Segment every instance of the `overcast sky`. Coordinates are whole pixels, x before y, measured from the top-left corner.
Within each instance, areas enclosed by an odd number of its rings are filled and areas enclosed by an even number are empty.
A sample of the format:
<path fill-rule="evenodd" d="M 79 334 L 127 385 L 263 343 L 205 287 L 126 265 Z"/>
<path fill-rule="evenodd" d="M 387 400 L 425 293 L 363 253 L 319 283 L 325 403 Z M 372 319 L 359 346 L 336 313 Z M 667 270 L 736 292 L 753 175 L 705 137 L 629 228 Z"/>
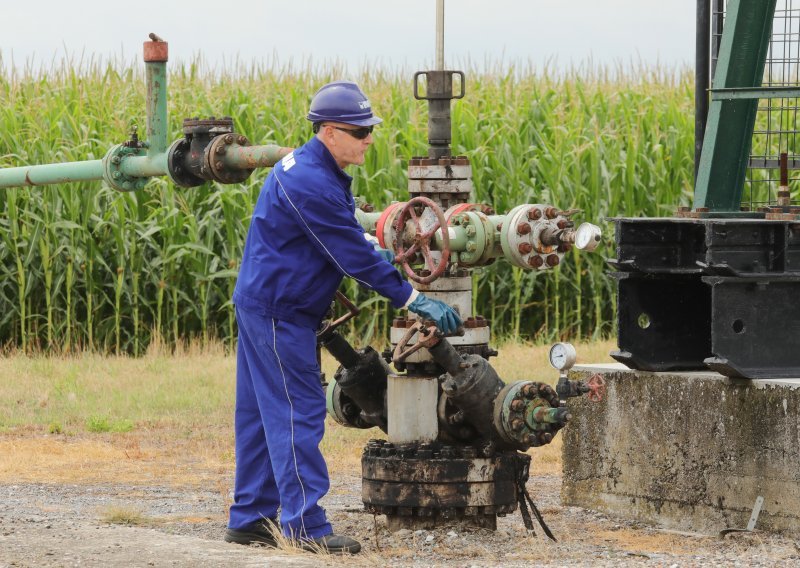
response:
<path fill-rule="evenodd" d="M 112 2 L 108 0 L 32 0 L 3 2 L 1 13 L 0 53 L 7 67 L 13 55 L 16 66 L 33 58 L 39 64 L 61 59 L 64 55 L 141 58 L 141 44 L 152 30 L 170 42 L 170 61 L 186 60 L 201 52 L 207 62 L 218 65 L 237 56 L 243 61 L 260 60 L 302 63 L 310 57 L 316 64 L 338 58 L 355 71 L 365 60 L 392 68 L 403 66 L 415 70 L 432 66 L 435 43 L 435 0 L 300 0 L 162 1 Z M 487 61 L 530 61 L 538 65 L 550 59 L 550 65 L 562 68 L 591 59 L 597 64 L 659 63 L 672 67 L 693 64 L 695 0 L 446 0 L 445 54 L 448 67 L 454 67 L 468 58 L 480 67 Z"/>

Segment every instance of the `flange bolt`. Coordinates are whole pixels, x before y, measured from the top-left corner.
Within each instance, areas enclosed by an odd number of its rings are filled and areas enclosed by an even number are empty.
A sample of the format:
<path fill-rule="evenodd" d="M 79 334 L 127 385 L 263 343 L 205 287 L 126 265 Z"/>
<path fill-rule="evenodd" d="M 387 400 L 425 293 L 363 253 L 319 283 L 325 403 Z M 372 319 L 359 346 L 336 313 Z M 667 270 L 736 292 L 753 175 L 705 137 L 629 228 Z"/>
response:
<path fill-rule="evenodd" d="M 540 209 L 533 209 L 529 211 L 527 215 L 529 220 L 538 220 L 542 217 L 542 213 Z"/>
<path fill-rule="evenodd" d="M 557 266 L 560 262 L 560 260 L 557 254 L 552 254 L 547 256 L 546 262 L 548 266 L 553 267 Z"/>
<path fill-rule="evenodd" d="M 525 235 L 530 233 L 531 231 L 531 227 L 529 223 L 524 222 L 520 222 L 517 227 L 517 233 L 520 235 Z"/>
<path fill-rule="evenodd" d="M 531 243 L 525 242 L 523 242 L 518 245 L 518 250 L 521 254 L 525 255 L 531 253 L 533 249 L 533 247 Z"/>

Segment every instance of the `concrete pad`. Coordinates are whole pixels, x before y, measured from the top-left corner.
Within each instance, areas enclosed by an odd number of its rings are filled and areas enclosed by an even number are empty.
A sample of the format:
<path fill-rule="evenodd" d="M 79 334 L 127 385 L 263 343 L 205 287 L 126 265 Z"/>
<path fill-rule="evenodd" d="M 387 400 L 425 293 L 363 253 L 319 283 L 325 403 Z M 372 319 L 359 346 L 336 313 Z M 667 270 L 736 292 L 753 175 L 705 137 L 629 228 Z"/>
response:
<path fill-rule="evenodd" d="M 569 400 L 574 420 L 564 429 L 562 500 L 565 504 L 593 509 L 624 518 L 656 524 L 666 528 L 714 534 L 725 528 L 745 528 L 757 497 L 764 496 L 764 504 L 755 529 L 800 533 L 800 379 L 752 380 L 728 378 L 713 372 L 671 372 L 653 373 L 629 370 L 621 364 L 577 366 L 571 373 L 570 379 L 587 379 L 597 372 L 606 380 L 607 394 L 603 402 L 593 403 L 584 398 Z"/>

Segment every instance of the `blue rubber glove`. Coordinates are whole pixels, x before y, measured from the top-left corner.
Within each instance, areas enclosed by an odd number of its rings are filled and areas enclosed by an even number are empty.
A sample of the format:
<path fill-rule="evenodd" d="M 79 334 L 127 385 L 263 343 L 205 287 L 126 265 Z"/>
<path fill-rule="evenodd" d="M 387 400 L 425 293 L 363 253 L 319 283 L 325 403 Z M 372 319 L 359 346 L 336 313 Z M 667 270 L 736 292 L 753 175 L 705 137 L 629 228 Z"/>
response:
<path fill-rule="evenodd" d="M 374 248 L 387 262 L 393 263 L 395 259 L 394 253 L 389 250 L 376 245 Z"/>
<path fill-rule="evenodd" d="M 462 325 L 462 320 L 453 308 L 447 304 L 441 301 L 429 298 L 420 292 L 417 297 L 408 307 L 409 310 L 421 316 L 426 319 L 433 321 L 440 330 L 446 335 L 453 333 Z"/>
<path fill-rule="evenodd" d="M 389 250 L 381 247 L 377 238 L 373 236 L 368 233 L 364 233 L 364 237 L 369 243 L 373 245 L 374 250 L 378 252 L 384 260 L 388 262 L 393 263 L 395 259 L 395 255 Z"/>

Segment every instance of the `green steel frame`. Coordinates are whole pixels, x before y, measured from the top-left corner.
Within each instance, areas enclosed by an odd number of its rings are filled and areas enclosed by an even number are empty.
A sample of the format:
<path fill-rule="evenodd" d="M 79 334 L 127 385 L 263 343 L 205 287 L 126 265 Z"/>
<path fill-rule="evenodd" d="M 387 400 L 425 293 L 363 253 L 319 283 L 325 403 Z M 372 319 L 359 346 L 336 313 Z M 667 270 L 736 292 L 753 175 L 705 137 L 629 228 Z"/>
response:
<path fill-rule="evenodd" d="M 798 89 L 761 89 L 769 40 L 771 36 L 776 0 L 729 0 L 715 75 L 713 79 L 709 111 L 695 189 L 694 209 L 706 209 L 711 212 L 736 212 L 740 210 L 742 195 L 759 98 L 797 96 Z"/>

